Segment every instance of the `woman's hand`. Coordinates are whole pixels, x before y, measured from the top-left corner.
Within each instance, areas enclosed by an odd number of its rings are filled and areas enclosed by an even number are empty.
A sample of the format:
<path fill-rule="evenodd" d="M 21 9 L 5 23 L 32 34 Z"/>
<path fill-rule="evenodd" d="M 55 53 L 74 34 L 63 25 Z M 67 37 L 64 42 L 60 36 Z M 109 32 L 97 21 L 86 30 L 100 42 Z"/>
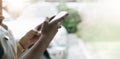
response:
<path fill-rule="evenodd" d="M 20 42 L 20 44 L 24 47 L 22 48 L 27 49 L 30 45 L 35 44 L 36 41 L 38 41 L 41 35 L 42 34 L 38 32 L 41 31 L 41 26 L 42 28 L 43 23 L 37 26 L 32 30 L 30 30 L 30 31 L 26 33 L 26 35 L 21 38 L 19 42 Z M 46 21 L 51 21 L 55 16 L 50 17 L 52 18 L 46 18 Z"/>
<path fill-rule="evenodd" d="M 26 40 L 29 41 L 35 42 L 34 43 L 34 45 L 24 54 L 19 58 L 22 59 L 39 59 L 41 55 L 42 55 L 45 50 L 49 45 L 51 41 L 56 34 L 58 30 L 58 29 L 60 26 L 60 24 L 59 23 L 63 21 L 64 18 L 63 17 L 58 19 L 51 21 L 53 22 L 48 22 L 51 20 L 49 18 L 45 18 L 47 19 L 41 24 L 43 25 L 41 25 L 36 28 L 38 30 L 34 31 L 36 32 L 40 30 L 41 31 L 40 36 L 38 36 L 30 35 L 29 33 L 27 34 L 31 36 L 28 36 L 31 38 Z M 33 55 L 34 54 L 36 55 Z"/>

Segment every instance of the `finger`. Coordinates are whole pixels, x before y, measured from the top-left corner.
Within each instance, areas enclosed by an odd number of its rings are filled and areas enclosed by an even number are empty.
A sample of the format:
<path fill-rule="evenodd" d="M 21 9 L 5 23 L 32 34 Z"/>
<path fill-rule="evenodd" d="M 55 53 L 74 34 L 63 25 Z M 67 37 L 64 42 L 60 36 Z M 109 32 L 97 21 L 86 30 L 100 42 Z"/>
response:
<path fill-rule="evenodd" d="M 38 31 L 40 31 L 40 30 L 42 26 L 42 24 L 38 25 L 35 29 Z"/>
<path fill-rule="evenodd" d="M 37 31 L 40 31 L 42 26 L 42 24 L 41 24 L 36 27 Z M 47 16 L 45 20 L 47 23 L 49 20 L 49 18 Z"/>
<path fill-rule="evenodd" d="M 39 25 L 35 28 L 37 31 L 40 31 L 42 26 L 42 24 L 41 24 Z M 49 19 L 47 16 L 45 20 L 46 21 L 47 21 L 48 23 Z"/>
<path fill-rule="evenodd" d="M 48 21 L 44 21 L 42 25 L 41 30 L 42 31 L 46 30 L 46 29 L 48 25 Z"/>
<path fill-rule="evenodd" d="M 49 19 L 51 18 L 47 17 L 46 16 L 45 21 L 49 22 Z"/>

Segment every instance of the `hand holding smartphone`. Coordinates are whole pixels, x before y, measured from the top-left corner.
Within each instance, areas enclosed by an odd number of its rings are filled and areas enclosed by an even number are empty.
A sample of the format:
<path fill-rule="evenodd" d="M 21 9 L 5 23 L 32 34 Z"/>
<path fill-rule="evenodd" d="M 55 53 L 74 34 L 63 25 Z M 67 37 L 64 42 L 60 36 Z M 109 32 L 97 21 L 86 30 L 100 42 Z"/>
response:
<path fill-rule="evenodd" d="M 57 21 L 60 25 L 61 23 L 64 19 L 61 18 L 65 18 L 68 14 L 68 12 L 66 11 L 62 11 L 56 15 L 53 19 L 49 20 L 50 22 L 48 23 L 55 22 Z M 38 31 L 41 29 L 42 24 L 38 25 L 35 29 L 32 29 L 37 32 Z M 41 34 L 41 31 L 40 32 Z"/>
<path fill-rule="evenodd" d="M 57 21 L 61 21 L 61 23 L 64 19 L 61 18 L 65 18 L 68 14 L 68 12 L 66 11 L 62 11 L 56 15 L 50 22 Z"/>

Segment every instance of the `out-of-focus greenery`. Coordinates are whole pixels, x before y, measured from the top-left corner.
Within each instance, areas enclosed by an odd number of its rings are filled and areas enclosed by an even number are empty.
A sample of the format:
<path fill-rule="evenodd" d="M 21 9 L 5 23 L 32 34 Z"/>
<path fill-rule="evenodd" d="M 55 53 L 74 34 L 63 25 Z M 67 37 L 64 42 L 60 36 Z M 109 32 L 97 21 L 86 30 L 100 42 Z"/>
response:
<path fill-rule="evenodd" d="M 101 22 L 97 20 L 96 21 L 94 20 L 95 21 L 91 20 L 93 22 L 86 23 L 82 23 L 78 25 L 78 30 L 79 28 L 78 35 L 79 36 L 83 39 L 87 41 L 119 41 L 120 39 L 120 24 L 119 23 L 120 21 L 114 21 L 114 22 L 109 20 L 107 21 L 104 20 L 104 23 L 102 20 Z"/>
<path fill-rule="evenodd" d="M 57 7 L 58 7 L 59 12 L 62 11 L 67 11 L 69 14 L 65 19 L 63 22 L 63 26 L 65 26 L 66 30 L 67 28 L 68 33 L 75 33 L 77 31 L 77 27 L 78 23 L 82 22 L 81 21 L 80 16 L 78 11 L 72 8 L 70 8 L 67 6 L 65 2 L 61 2 Z"/>

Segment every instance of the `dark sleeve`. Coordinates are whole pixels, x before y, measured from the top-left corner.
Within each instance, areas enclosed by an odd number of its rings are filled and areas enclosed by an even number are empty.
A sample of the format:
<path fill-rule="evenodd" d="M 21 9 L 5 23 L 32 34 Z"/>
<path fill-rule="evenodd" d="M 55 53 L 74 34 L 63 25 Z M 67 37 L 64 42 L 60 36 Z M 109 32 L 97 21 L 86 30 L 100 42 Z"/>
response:
<path fill-rule="evenodd" d="M 2 59 L 3 53 L 4 53 L 3 48 L 0 42 L 0 59 Z"/>
<path fill-rule="evenodd" d="M 44 54 L 44 55 L 47 59 L 51 59 L 51 58 L 48 51 L 46 49 L 43 54 Z M 33 45 L 33 44 L 29 46 L 28 49 L 32 47 Z"/>
<path fill-rule="evenodd" d="M 49 54 L 47 50 L 45 50 L 44 55 L 48 58 L 46 59 L 51 59 Z"/>

